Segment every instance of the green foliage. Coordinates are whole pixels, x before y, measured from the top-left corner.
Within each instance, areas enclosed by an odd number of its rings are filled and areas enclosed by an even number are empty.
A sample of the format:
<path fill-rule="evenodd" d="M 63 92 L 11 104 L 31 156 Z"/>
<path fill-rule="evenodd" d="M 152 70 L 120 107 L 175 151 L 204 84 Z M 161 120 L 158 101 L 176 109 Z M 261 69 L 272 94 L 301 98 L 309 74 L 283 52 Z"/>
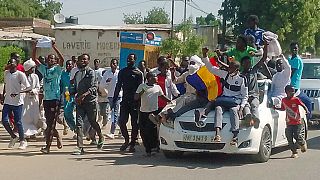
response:
<path fill-rule="evenodd" d="M 25 57 L 25 53 L 21 48 L 14 46 L 6 46 L 4 47 L 0 47 L 0 69 L 3 70 L 4 70 L 4 68 L 8 62 L 8 61 L 10 58 L 10 56 L 12 52 L 16 52 L 20 55 L 21 59 L 24 59 Z M 4 79 L 3 74 L 4 73 L 0 73 L 0 81 L 2 84 Z"/>
<path fill-rule="evenodd" d="M 184 41 L 181 40 L 176 37 L 167 39 L 162 42 L 161 53 L 166 54 L 170 54 L 174 57 L 191 56 L 196 54 L 200 54 L 201 49 L 204 43 L 204 39 L 200 37 L 195 33 L 192 24 L 192 20 L 191 22 L 190 20 L 186 22 L 181 24 L 176 28 L 176 32 L 178 33 L 182 33 L 184 35 L 185 39 Z"/>
<path fill-rule="evenodd" d="M 230 26 L 234 26 L 234 32 L 238 34 L 243 32 L 245 28 L 248 16 L 254 14 L 258 16 L 260 20 L 260 27 L 269 31 L 275 32 L 278 36 L 283 48 L 288 49 L 289 44 L 294 41 L 299 42 L 301 50 L 304 50 L 308 47 L 314 47 L 316 43 L 315 35 L 318 31 L 320 23 L 319 20 L 320 14 L 318 13 L 320 5 L 320 0 L 294 0 L 296 1 L 288 0 L 258 0 L 254 1 L 246 0 L 226 0 L 224 5 L 224 10 L 220 10 L 219 14 L 225 14 L 225 16 L 230 23 Z"/>
<path fill-rule="evenodd" d="M 53 21 L 53 15 L 60 12 L 62 8 L 62 3 L 51 0 L 0 0 L 0 17 L 33 17 L 45 19 Z"/>
<path fill-rule="evenodd" d="M 141 14 L 141 12 L 137 12 L 133 14 L 124 14 L 123 22 L 126 24 L 169 24 L 170 22 L 169 14 L 166 12 L 164 8 L 154 7 L 154 8 L 150 10 L 147 12 L 147 16 L 143 17 Z"/>
<path fill-rule="evenodd" d="M 220 26 L 221 24 L 220 20 L 216 19 L 216 17 L 211 13 L 209 14 L 205 17 L 201 16 L 200 17 L 196 17 L 196 23 L 199 25 L 207 25 Z"/>
<path fill-rule="evenodd" d="M 148 11 L 147 15 L 148 14 L 144 19 L 144 23 L 147 24 L 169 24 L 170 22 L 169 14 L 166 12 L 164 8 L 155 7 L 149 11 Z"/>
<path fill-rule="evenodd" d="M 141 13 L 142 12 L 137 12 L 134 14 L 122 14 L 124 15 L 123 22 L 126 24 L 143 24 L 144 21 L 142 16 Z"/>

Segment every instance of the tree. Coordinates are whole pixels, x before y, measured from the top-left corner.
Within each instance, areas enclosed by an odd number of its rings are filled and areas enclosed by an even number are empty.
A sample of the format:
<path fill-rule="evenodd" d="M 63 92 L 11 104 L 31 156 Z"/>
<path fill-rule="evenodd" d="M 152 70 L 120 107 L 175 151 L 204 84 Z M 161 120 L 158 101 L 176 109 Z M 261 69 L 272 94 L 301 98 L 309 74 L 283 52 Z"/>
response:
<path fill-rule="evenodd" d="M 33 17 L 45 19 L 53 21 L 53 15 L 60 12 L 62 8 L 62 3 L 56 2 L 52 0 L 1 0 L 0 3 L 0 17 Z"/>
<path fill-rule="evenodd" d="M 147 15 L 144 19 L 144 23 L 147 24 L 169 24 L 170 22 L 169 14 L 166 12 L 164 8 L 154 7 L 154 8 L 149 11 L 148 11 Z"/>
<path fill-rule="evenodd" d="M 239 34 L 244 31 L 246 21 L 249 15 L 256 14 L 260 19 L 260 27 L 269 31 L 275 32 L 278 36 L 283 48 L 288 50 L 288 45 L 293 41 L 299 42 L 301 50 L 303 50 L 310 46 L 311 47 L 315 47 L 315 36 L 319 28 L 319 13 L 317 12 L 320 6 L 320 0 L 297 0 L 293 1 L 287 0 L 268 0 L 270 1 L 260 0 L 253 1 L 245 0 L 225 0 L 223 6 L 224 9 L 219 11 L 219 14 L 224 15 L 229 23 L 230 22 L 229 26 L 234 27 L 234 33 Z"/>
<path fill-rule="evenodd" d="M 207 25 L 220 26 L 221 24 L 221 22 L 217 19 L 216 18 L 211 12 L 210 15 L 209 13 L 206 17 L 200 16 L 201 17 L 196 17 L 196 23 L 199 25 Z"/>
<path fill-rule="evenodd" d="M 2 46 L 4 47 L 0 47 L 0 69 L 3 70 L 5 69 L 3 68 L 7 65 L 9 58 L 10 60 L 10 56 L 12 52 L 16 52 L 20 55 L 21 59 L 25 59 L 25 52 L 20 48 L 16 46 Z M 3 83 L 4 77 L 4 73 L 0 73 L 0 82 Z"/>
<path fill-rule="evenodd" d="M 134 14 L 124 14 L 123 22 L 126 24 L 169 24 L 170 22 L 169 14 L 166 12 L 164 8 L 162 8 L 154 7 L 154 8 L 150 10 L 147 12 L 147 16 L 143 17 L 141 14 L 141 12 L 137 12 Z"/>
<path fill-rule="evenodd" d="M 124 14 L 124 17 L 123 22 L 126 24 L 143 24 L 144 21 L 140 11 L 138 14 L 138 12 L 134 14 Z"/>
<path fill-rule="evenodd" d="M 185 40 L 183 41 L 176 37 L 167 39 L 162 42 L 161 53 L 166 54 L 170 54 L 174 57 L 191 56 L 196 54 L 200 54 L 201 48 L 204 43 L 204 39 L 198 36 L 195 32 L 193 28 L 192 22 L 193 21 L 189 20 L 188 21 L 183 23 L 178 26 L 175 30 L 178 33 L 182 33 L 184 34 Z"/>

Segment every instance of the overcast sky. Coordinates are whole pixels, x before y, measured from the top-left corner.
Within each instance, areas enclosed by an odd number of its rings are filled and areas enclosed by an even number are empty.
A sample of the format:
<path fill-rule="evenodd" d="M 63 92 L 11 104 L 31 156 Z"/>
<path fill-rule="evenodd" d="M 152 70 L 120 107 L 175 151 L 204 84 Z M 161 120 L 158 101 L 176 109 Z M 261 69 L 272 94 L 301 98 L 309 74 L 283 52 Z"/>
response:
<path fill-rule="evenodd" d="M 171 17 L 171 1 L 159 0 L 156 3 L 155 0 L 93 0 L 56 0 L 63 3 L 63 8 L 61 13 L 67 17 L 73 15 L 77 16 L 79 19 L 79 24 L 102 25 L 119 25 L 123 24 L 123 13 L 129 13 L 142 12 L 143 16 L 149 10 L 153 7 L 164 7 Z M 205 12 L 212 13 L 216 16 L 223 0 L 191 0 L 194 2 L 190 4 L 204 11 L 204 13 L 189 6 L 187 12 L 188 16 L 192 16 L 194 19 L 198 16 L 206 16 Z M 175 23 L 181 22 L 183 18 L 184 3 L 181 1 L 177 1 L 175 8 Z"/>

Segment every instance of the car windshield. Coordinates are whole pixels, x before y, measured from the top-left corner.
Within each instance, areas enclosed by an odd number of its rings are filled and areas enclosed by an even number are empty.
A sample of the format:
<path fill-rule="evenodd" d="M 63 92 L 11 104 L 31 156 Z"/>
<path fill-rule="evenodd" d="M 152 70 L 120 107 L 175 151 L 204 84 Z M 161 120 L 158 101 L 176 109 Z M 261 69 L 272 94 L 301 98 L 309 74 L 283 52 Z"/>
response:
<path fill-rule="evenodd" d="M 320 79 L 320 63 L 304 63 L 303 73 L 302 75 L 302 79 Z"/>

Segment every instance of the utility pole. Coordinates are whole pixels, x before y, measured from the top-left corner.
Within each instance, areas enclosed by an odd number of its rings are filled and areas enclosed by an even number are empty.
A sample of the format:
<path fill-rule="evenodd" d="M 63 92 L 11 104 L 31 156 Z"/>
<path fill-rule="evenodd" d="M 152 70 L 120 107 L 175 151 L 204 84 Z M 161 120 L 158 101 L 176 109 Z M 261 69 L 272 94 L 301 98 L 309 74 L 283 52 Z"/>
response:
<path fill-rule="evenodd" d="M 187 0 L 184 0 L 184 22 L 186 22 L 187 18 Z"/>
<path fill-rule="evenodd" d="M 176 0 L 172 0 L 172 7 L 171 16 L 172 14 L 171 21 L 171 38 L 173 38 L 174 32 L 174 11 L 175 7 L 174 9 L 175 1 Z"/>
<path fill-rule="evenodd" d="M 222 29 L 222 36 L 221 49 L 223 49 L 224 50 L 226 42 L 226 16 L 225 18 L 227 9 L 226 4 L 227 6 L 227 4 L 226 0 L 222 3 L 223 11 L 222 16 L 223 20 Z"/>

